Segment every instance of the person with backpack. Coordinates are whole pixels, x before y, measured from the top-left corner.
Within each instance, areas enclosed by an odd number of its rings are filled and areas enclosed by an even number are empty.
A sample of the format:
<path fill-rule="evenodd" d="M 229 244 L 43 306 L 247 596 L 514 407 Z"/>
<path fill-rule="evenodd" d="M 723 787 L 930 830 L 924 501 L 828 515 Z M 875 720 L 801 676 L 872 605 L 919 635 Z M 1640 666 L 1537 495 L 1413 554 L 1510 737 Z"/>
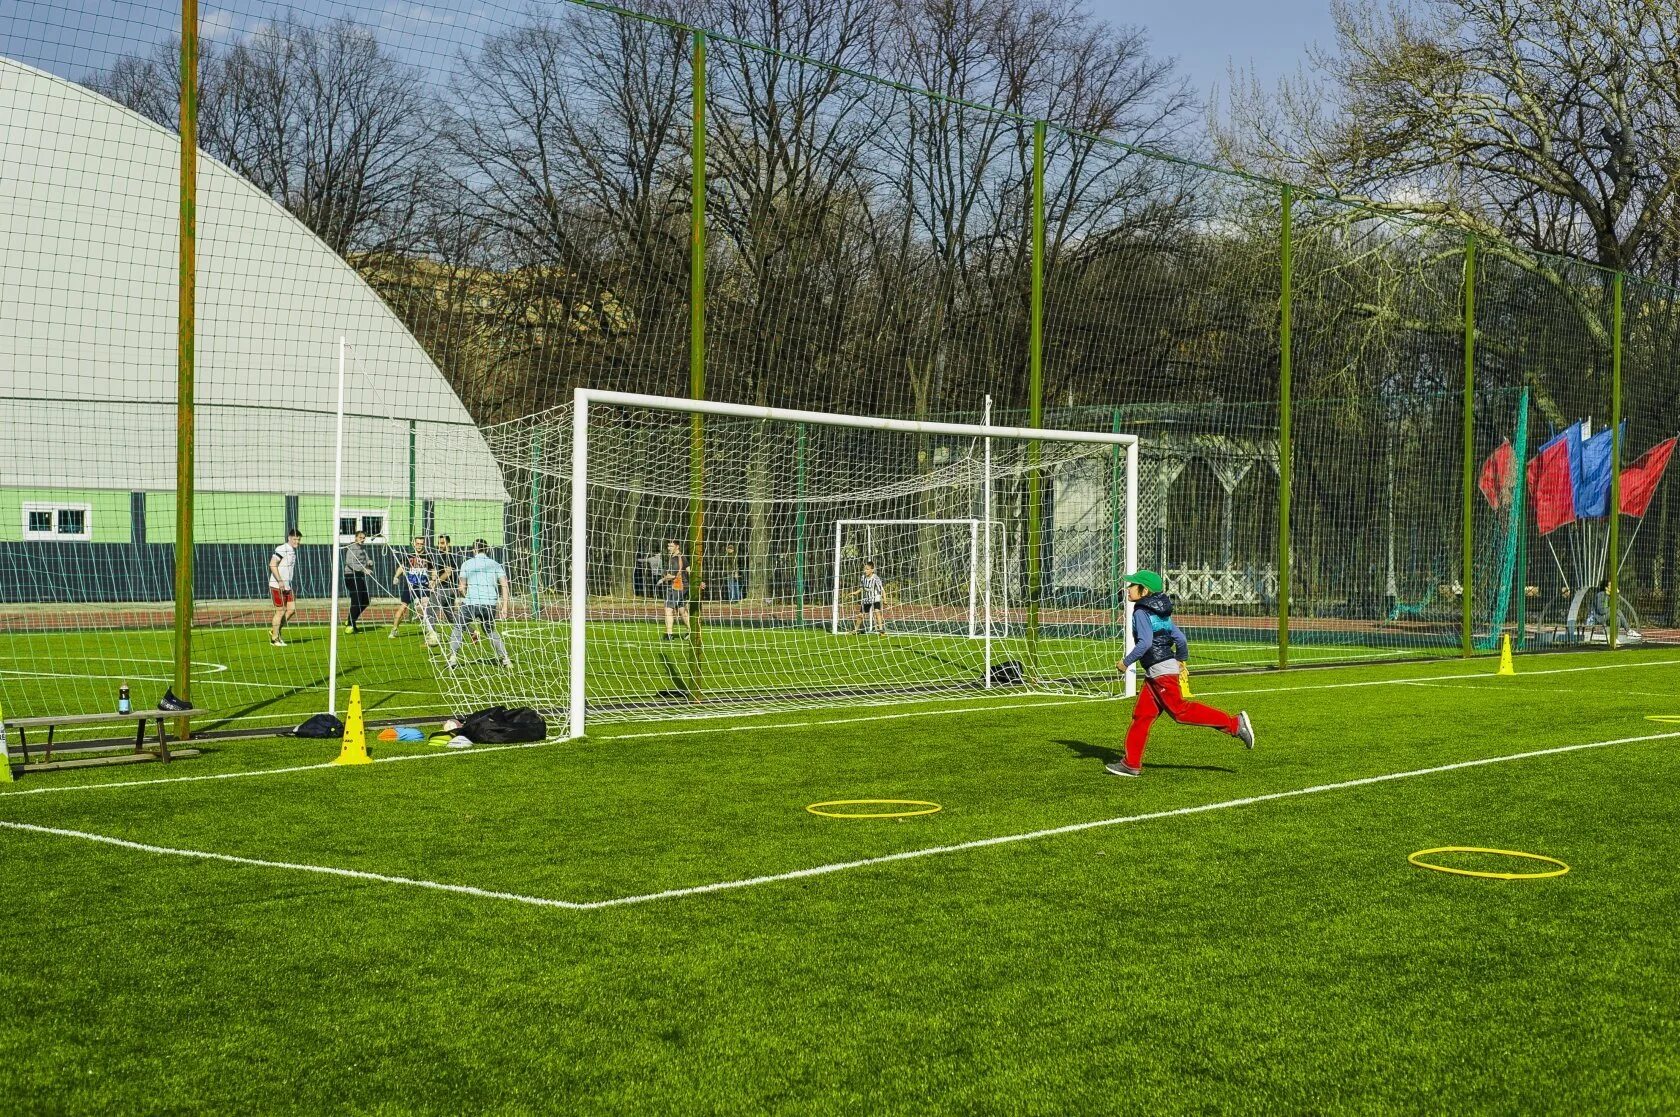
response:
<path fill-rule="evenodd" d="M 1255 736 L 1246 710 L 1234 716 L 1210 706 L 1185 699 L 1182 689 L 1189 654 L 1188 638 L 1172 619 L 1173 604 L 1158 573 L 1142 569 L 1125 576 L 1127 595 L 1134 607 L 1132 621 L 1134 644 L 1117 666 L 1122 671 L 1135 664 L 1140 667 L 1141 684 L 1125 741 L 1125 756 L 1104 766 L 1109 774 L 1126 777 L 1142 776 L 1142 761 L 1151 726 L 1163 709 L 1178 723 L 1214 728 L 1240 740 L 1246 749 L 1254 749 Z"/>

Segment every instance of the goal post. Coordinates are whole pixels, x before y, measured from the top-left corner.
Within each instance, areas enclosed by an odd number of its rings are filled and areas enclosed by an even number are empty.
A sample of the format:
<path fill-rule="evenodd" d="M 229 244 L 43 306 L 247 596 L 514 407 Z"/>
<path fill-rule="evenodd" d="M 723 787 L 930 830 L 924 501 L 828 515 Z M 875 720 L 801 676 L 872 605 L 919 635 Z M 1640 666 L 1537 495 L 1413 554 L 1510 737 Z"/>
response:
<path fill-rule="evenodd" d="M 1114 694 L 1112 618 L 1108 605 L 1114 540 L 1123 540 L 1125 569 L 1136 566 L 1138 438 L 1125 432 L 1056 430 L 837 414 L 577 388 L 569 410 L 521 421 L 549 426 L 552 443 L 570 443 L 555 466 L 570 475 L 566 622 L 534 617 L 520 637 L 556 650 L 533 658 L 566 661 L 564 709 L 570 736 L 581 736 L 595 717 L 684 716 L 980 694 L 997 684 L 1042 692 Z M 853 639 L 842 617 L 866 556 L 882 563 L 887 602 L 883 637 Z M 688 516 L 696 500 L 704 513 L 704 567 L 679 596 L 670 587 L 692 561 Z M 1026 550 L 1036 546 L 1045 599 L 1029 610 Z M 1042 486 L 1044 526 L 1035 542 L 1027 533 L 1028 493 Z M 705 618 L 706 656 L 692 657 L 683 643 L 698 610 Z M 696 476 L 693 420 L 706 422 L 703 475 Z M 813 582 L 829 608 L 806 610 L 805 591 Z M 1037 671 L 1026 668 L 1029 636 L 1037 646 Z M 1135 672 L 1126 673 L 1125 694 L 1135 694 Z M 526 430 L 506 444 L 529 444 Z"/>

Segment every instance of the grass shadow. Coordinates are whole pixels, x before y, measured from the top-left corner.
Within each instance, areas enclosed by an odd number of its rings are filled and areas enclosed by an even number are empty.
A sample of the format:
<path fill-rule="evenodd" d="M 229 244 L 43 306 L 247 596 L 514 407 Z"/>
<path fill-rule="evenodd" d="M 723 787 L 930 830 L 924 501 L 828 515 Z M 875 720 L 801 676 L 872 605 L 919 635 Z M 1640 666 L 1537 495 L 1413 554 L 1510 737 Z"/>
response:
<path fill-rule="evenodd" d="M 1093 759 L 1105 764 L 1122 759 L 1124 754 L 1120 751 L 1106 746 L 1096 745 L 1080 740 L 1056 739 L 1055 743 L 1063 745 L 1078 757 L 1085 759 Z M 1206 771 L 1236 774 L 1236 769 L 1215 765 L 1199 765 L 1151 763 L 1147 766 L 1152 769 L 1174 770 Z"/>

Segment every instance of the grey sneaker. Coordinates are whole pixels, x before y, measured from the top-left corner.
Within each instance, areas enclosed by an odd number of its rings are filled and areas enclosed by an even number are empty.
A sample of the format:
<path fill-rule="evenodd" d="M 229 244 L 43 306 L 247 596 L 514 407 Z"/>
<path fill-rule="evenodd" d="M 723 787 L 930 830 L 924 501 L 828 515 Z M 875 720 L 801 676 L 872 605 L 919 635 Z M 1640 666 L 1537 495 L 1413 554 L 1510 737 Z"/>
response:
<path fill-rule="evenodd" d="M 1238 719 L 1239 725 L 1235 735 L 1240 739 L 1246 749 L 1251 750 L 1255 748 L 1255 734 L 1247 711 L 1241 711 Z"/>
<path fill-rule="evenodd" d="M 1143 774 L 1141 767 L 1133 768 L 1122 759 L 1110 762 L 1104 766 L 1104 770 L 1111 775 L 1127 777 L 1139 777 Z"/>

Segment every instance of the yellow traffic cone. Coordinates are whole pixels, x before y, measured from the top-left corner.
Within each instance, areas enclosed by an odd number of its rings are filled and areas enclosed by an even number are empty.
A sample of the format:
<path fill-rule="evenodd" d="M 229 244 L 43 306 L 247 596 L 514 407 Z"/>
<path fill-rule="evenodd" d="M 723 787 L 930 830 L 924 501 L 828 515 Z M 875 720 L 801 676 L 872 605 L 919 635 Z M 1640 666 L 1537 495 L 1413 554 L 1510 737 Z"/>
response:
<path fill-rule="evenodd" d="M 1190 673 L 1187 665 L 1181 665 L 1180 679 L 1181 689 L 1181 695 L 1186 698 L 1193 697 L 1190 681 Z"/>
<path fill-rule="evenodd" d="M 371 764 L 372 760 L 368 752 L 359 686 L 353 684 L 345 723 L 340 756 L 332 763 L 342 765 Z"/>
<path fill-rule="evenodd" d="M 9 752 L 4 721 L 3 709 L 0 709 L 0 783 L 12 783 L 14 779 L 9 761 Z"/>
<path fill-rule="evenodd" d="M 1497 674 L 1501 676 L 1515 675 L 1510 634 L 1507 633 L 1503 637 L 1502 641 L 1500 661 Z"/>

